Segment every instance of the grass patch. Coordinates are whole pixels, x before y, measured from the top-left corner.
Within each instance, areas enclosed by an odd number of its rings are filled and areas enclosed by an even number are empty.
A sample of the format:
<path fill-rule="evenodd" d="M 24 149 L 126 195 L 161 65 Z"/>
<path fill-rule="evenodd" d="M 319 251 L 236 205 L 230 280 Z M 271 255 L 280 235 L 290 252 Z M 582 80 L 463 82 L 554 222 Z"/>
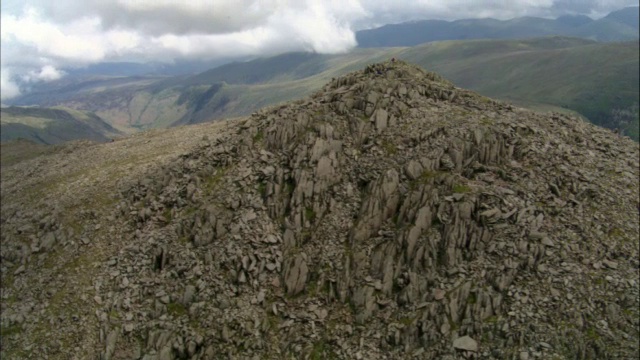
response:
<path fill-rule="evenodd" d="M 305 219 L 309 220 L 310 222 L 314 222 L 314 221 L 316 218 L 316 214 L 313 210 L 312 208 L 306 207 L 305 210 Z"/>
<path fill-rule="evenodd" d="M 22 332 L 22 327 L 19 325 L 11 325 L 13 326 L 4 327 L 0 327 L 0 336 L 5 337 L 12 336 L 10 335 L 18 334 Z"/>
<path fill-rule="evenodd" d="M 268 331 L 273 331 L 277 333 L 281 320 L 278 316 L 274 315 L 270 312 L 267 316 L 266 326 Z"/>
<path fill-rule="evenodd" d="M 171 302 L 166 305 L 167 310 L 168 314 L 175 317 L 179 317 L 183 316 L 187 314 L 187 309 L 181 303 L 177 303 Z"/>
<path fill-rule="evenodd" d="M 417 180 L 424 184 L 425 183 L 426 183 L 430 180 L 436 178 L 442 172 L 437 171 L 433 171 L 425 170 L 420 176 Z"/>
<path fill-rule="evenodd" d="M 494 315 L 492 316 L 490 316 L 484 320 L 485 323 L 490 324 L 496 324 L 498 321 L 498 317 Z"/>
<path fill-rule="evenodd" d="M 285 190 L 287 194 L 291 194 L 294 192 L 295 188 L 295 181 L 292 179 L 287 179 L 285 183 Z"/>
<path fill-rule="evenodd" d="M 622 311 L 625 315 L 629 316 L 633 316 L 634 315 L 634 311 L 632 309 L 628 308 L 627 309 L 623 309 Z"/>
<path fill-rule="evenodd" d="M 309 297 L 315 297 L 318 293 L 318 288 L 317 281 L 310 281 L 306 287 L 306 292 Z"/>
<path fill-rule="evenodd" d="M 506 181 L 511 181 L 513 180 L 512 177 L 503 170 L 501 169 L 500 168 L 497 172 L 497 174 L 500 178 L 501 180 Z"/>
<path fill-rule="evenodd" d="M 181 236 L 178 238 L 178 242 L 183 245 L 187 245 L 189 242 L 189 237 L 187 236 Z"/>
<path fill-rule="evenodd" d="M 397 149 L 396 145 L 392 142 L 388 140 L 383 140 L 381 146 L 386 154 L 389 155 L 394 155 L 397 153 Z"/>
<path fill-rule="evenodd" d="M 27 140 L 18 139 L 7 142 L 3 142 L 0 146 L 0 167 L 10 166 L 39 156 L 45 154 L 52 149 L 48 146 L 35 143 Z"/>
<path fill-rule="evenodd" d="M 197 208 L 193 206 L 190 206 L 185 209 L 184 214 L 185 217 L 189 217 L 196 213 L 198 209 Z"/>
<path fill-rule="evenodd" d="M 10 305 L 15 304 L 18 300 L 19 299 L 15 296 L 17 295 L 11 295 L 4 301 L 4 305 Z"/>
<path fill-rule="evenodd" d="M 444 173 L 440 171 L 436 171 L 424 170 L 420 175 L 419 177 L 409 183 L 410 190 L 413 190 L 419 186 L 417 185 L 425 185 L 430 184 L 440 175 Z"/>
<path fill-rule="evenodd" d="M 255 143 L 259 143 L 263 141 L 264 137 L 264 133 L 262 130 L 258 130 L 256 134 L 253 137 L 253 142 Z"/>
<path fill-rule="evenodd" d="M 471 188 L 465 185 L 459 184 L 455 184 L 452 189 L 453 192 L 456 193 L 467 193 L 471 191 Z"/>
<path fill-rule="evenodd" d="M 403 317 L 401 318 L 397 321 L 405 326 L 409 326 L 413 323 L 414 319 L 410 317 Z"/>
<path fill-rule="evenodd" d="M 608 232 L 608 236 L 612 238 L 619 238 L 624 236 L 624 231 L 618 228 L 613 228 Z"/>
<path fill-rule="evenodd" d="M 167 223 L 171 222 L 172 218 L 172 213 L 171 208 L 165 207 L 165 208 L 162 213 L 162 217 L 166 220 Z"/>
<path fill-rule="evenodd" d="M 585 334 L 586 338 L 592 341 L 598 340 L 600 337 L 600 336 L 594 327 L 589 327 L 585 332 Z"/>
<path fill-rule="evenodd" d="M 331 350 L 329 346 L 323 338 L 313 344 L 312 350 L 309 356 L 309 360 L 318 360 L 335 359 L 336 357 L 334 353 Z"/>
<path fill-rule="evenodd" d="M 15 271 L 19 265 L 15 265 L 15 267 L 8 273 L 2 276 L 0 280 L 1 280 L 2 286 L 4 288 L 9 288 L 13 286 L 15 278 L 13 274 L 13 271 Z"/>
<path fill-rule="evenodd" d="M 264 182 L 260 182 L 258 186 L 258 191 L 263 198 L 267 197 L 266 196 L 267 190 L 266 183 Z"/>
<path fill-rule="evenodd" d="M 467 299 L 467 304 L 475 304 L 477 301 L 477 297 L 475 293 L 470 293 L 469 297 Z"/>
<path fill-rule="evenodd" d="M 480 123 L 481 125 L 490 126 L 495 124 L 495 121 L 491 119 L 482 117 L 484 118 L 481 118 Z M 485 101 L 488 102 L 490 101 Z"/>
<path fill-rule="evenodd" d="M 212 176 L 204 180 L 203 185 L 205 192 L 209 194 L 210 193 L 216 188 L 217 188 L 220 182 L 229 169 L 228 167 L 223 167 L 217 169 L 216 173 Z"/>
<path fill-rule="evenodd" d="M 122 319 L 122 317 L 119 312 L 115 309 L 112 309 L 109 313 L 108 315 L 110 320 L 113 321 L 118 321 Z"/>

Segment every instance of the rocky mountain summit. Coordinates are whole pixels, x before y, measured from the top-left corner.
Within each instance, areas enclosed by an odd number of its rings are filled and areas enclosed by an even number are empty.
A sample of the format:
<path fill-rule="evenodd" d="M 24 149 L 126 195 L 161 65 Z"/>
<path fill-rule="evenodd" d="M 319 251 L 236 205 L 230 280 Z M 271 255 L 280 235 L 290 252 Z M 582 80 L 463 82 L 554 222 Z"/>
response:
<path fill-rule="evenodd" d="M 639 147 L 631 140 L 566 115 L 533 113 L 457 88 L 439 76 L 402 61 L 375 64 L 333 80 L 309 98 L 259 111 L 247 118 L 140 134 L 108 144 L 75 143 L 55 148 L 54 152 L 2 168 L 2 277 L 2 356 L 17 359 L 532 359 L 629 359 L 639 357 Z"/>

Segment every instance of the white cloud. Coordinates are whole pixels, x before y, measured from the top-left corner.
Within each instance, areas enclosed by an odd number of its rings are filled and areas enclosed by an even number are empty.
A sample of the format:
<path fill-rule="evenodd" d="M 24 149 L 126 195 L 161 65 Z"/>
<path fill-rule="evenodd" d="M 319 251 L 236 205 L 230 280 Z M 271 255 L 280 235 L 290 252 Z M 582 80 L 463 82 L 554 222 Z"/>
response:
<path fill-rule="evenodd" d="M 17 84 L 13 82 L 9 71 L 5 69 L 0 69 L 0 100 L 6 100 L 17 96 L 21 93 L 19 88 Z"/>
<path fill-rule="evenodd" d="M 168 61 L 178 58 L 211 60 L 241 56 L 268 55 L 286 51 L 304 50 L 325 53 L 345 52 L 357 44 L 351 26 L 352 20 L 368 15 L 357 0 L 315 2 L 311 1 L 276 0 L 258 1 L 199 1 L 183 2 L 163 0 L 115 1 L 108 2 L 91 0 L 84 1 L 60 0 L 53 6 L 51 2 L 31 1 L 24 6 L 9 6 L 12 2 L 3 2 L 1 37 L 2 41 L 2 66 L 32 79 L 34 68 L 49 65 L 57 68 L 105 61 L 140 60 Z M 58 12 L 58 8 L 67 8 L 68 12 Z M 31 69 L 26 72 L 16 67 Z"/>
<path fill-rule="evenodd" d="M 33 82 L 42 81 L 47 82 L 57 80 L 61 78 L 64 74 L 64 72 L 59 70 L 54 67 L 50 65 L 45 65 L 38 71 L 32 70 L 27 74 L 23 76 L 23 81 L 28 82 Z"/>
<path fill-rule="evenodd" d="M 354 31 L 371 26 L 417 19 L 454 19 L 476 17 L 491 17 L 503 19 L 526 15 L 539 16 L 553 16 L 566 13 L 600 14 L 630 5 L 637 5 L 637 0 L 370 0 L 131 0 L 2 0 L 1 5 L 1 56 L 2 64 L 4 94 L 17 93 L 15 83 L 9 81 L 7 73 L 14 75 L 14 79 L 52 79 L 62 75 L 56 69 L 105 61 L 170 61 L 174 59 L 216 60 L 261 55 L 269 55 L 286 51 L 313 51 L 323 53 L 345 52 L 356 46 Z"/>
<path fill-rule="evenodd" d="M 2 20 L 1 36 L 3 48 L 10 51 L 12 45 L 17 44 L 33 49 L 39 55 L 54 59 L 76 63 L 89 63 L 103 60 L 110 54 L 133 49 L 139 45 L 141 38 L 136 32 L 112 29 L 104 31 L 101 26 L 101 21 L 99 17 L 83 17 L 64 24 L 58 24 L 44 18 L 36 8 L 27 7 L 23 15 L 19 16 L 2 14 Z"/>

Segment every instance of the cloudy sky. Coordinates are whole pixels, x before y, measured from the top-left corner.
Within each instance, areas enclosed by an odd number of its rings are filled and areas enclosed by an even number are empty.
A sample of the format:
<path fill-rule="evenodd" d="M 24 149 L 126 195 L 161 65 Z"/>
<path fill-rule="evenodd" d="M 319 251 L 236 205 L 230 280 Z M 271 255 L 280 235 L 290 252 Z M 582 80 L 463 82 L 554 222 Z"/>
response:
<path fill-rule="evenodd" d="M 451 19 L 489 17 L 504 19 L 527 15 L 533 16 L 554 17 L 564 14 L 585 14 L 595 18 L 628 5 L 637 6 L 639 0 L 323 0 L 31 0 L 1 0 L 1 99 L 17 96 L 20 92 L 19 85 L 59 79 L 65 74 L 59 69 L 107 61 L 168 61 L 183 59 L 219 60 L 226 58 L 273 54 L 297 50 L 333 53 L 345 52 L 356 46 L 354 31 L 365 28 L 417 19 Z"/>

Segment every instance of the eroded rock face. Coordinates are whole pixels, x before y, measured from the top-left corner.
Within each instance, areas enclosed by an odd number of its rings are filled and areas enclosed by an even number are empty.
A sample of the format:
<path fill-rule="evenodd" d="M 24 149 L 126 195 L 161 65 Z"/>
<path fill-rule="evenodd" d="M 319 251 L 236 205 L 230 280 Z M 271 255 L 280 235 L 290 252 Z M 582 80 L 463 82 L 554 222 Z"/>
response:
<path fill-rule="evenodd" d="M 114 221 L 122 232 L 123 245 L 92 279 L 96 298 L 90 308 L 99 318 L 99 353 L 116 359 L 131 354 L 147 359 L 236 357 L 357 358 L 512 358 L 523 354 L 546 357 L 560 354 L 580 358 L 612 358 L 637 355 L 638 306 L 638 145 L 566 115 L 539 115 L 493 101 L 455 87 L 438 76 L 400 61 L 375 65 L 333 80 L 311 98 L 258 112 L 251 117 L 232 122 L 223 131 L 168 166 L 150 173 L 135 186 L 124 188 Z M 48 220 L 32 249 L 55 248 L 67 236 Z M 2 260 L 26 264 L 31 251 L 27 245 L 10 247 Z M 3 323 L 15 324 L 27 310 L 12 306 L 3 316 Z"/>
<path fill-rule="evenodd" d="M 284 278 L 287 294 L 291 296 L 296 295 L 303 291 L 305 288 L 309 269 L 308 268 L 305 254 L 298 254 L 287 262 L 284 269 Z"/>

